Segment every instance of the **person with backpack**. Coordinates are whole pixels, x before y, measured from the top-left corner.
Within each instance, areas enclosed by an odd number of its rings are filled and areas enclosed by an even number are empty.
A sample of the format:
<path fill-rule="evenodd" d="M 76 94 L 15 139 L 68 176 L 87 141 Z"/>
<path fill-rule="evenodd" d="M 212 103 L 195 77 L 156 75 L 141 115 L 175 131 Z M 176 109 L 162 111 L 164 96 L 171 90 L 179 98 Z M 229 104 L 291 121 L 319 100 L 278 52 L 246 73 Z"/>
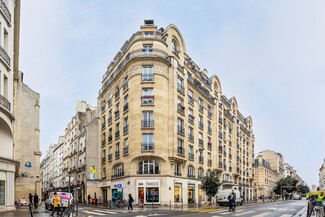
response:
<path fill-rule="evenodd" d="M 34 206 L 36 210 L 38 207 L 39 201 L 39 197 L 36 192 L 33 198 L 34 200 Z"/>
<path fill-rule="evenodd" d="M 60 195 L 59 195 L 55 192 L 54 194 L 55 196 L 53 200 L 53 204 L 54 204 L 53 210 L 51 216 L 54 216 L 55 210 L 59 216 L 60 215 L 62 214 L 61 211 L 61 199 Z"/>
<path fill-rule="evenodd" d="M 134 200 L 131 194 L 129 194 L 128 206 L 128 210 L 131 208 L 132 211 L 133 209 L 132 203 L 134 202 Z"/>

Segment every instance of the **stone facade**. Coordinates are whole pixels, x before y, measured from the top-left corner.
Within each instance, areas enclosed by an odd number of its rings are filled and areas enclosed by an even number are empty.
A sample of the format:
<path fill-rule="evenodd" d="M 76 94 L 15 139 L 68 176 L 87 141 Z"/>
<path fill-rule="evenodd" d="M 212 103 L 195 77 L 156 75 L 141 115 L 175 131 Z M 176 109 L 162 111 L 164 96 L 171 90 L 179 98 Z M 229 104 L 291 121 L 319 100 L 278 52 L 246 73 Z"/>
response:
<path fill-rule="evenodd" d="M 50 146 L 47 159 L 44 168 L 44 190 L 46 197 L 50 191 L 70 191 L 74 194 L 74 198 L 78 198 L 80 202 L 85 202 L 88 194 L 94 197 L 94 194 L 100 198 L 102 197 L 99 185 L 100 176 L 99 143 L 99 129 L 100 121 L 97 115 L 97 108 L 89 105 L 83 101 L 77 101 L 76 106 L 76 113 L 72 118 L 65 130 L 65 135 L 59 137 L 58 144 L 53 146 Z M 89 177 L 91 167 L 97 168 L 97 174 L 92 178 Z M 65 178 L 70 176 L 70 188 L 68 179 Z M 49 177 L 53 177 L 50 180 Z"/>
<path fill-rule="evenodd" d="M 23 73 L 19 71 L 18 78 L 14 82 L 15 93 L 14 114 L 16 119 L 14 125 L 14 141 L 15 145 L 14 150 L 14 159 L 20 163 L 20 166 L 18 176 L 15 181 L 15 201 L 22 199 L 27 200 L 29 193 L 41 195 L 40 174 L 40 159 L 41 155 L 39 143 L 39 135 L 40 131 L 39 126 L 40 95 L 32 90 L 27 85 L 23 83 Z"/>
<path fill-rule="evenodd" d="M 271 167 L 271 169 L 276 171 L 280 176 L 281 178 L 284 177 L 284 159 L 282 154 L 273 151 L 267 150 L 261 152 L 260 153 L 263 157 L 266 160 L 270 163 Z"/>
<path fill-rule="evenodd" d="M 321 190 L 325 190 L 325 158 L 324 161 L 319 170 L 319 187 Z"/>
<path fill-rule="evenodd" d="M 152 20 L 147 20 L 139 32 L 133 34 L 131 38 L 123 44 L 121 49 L 109 65 L 103 77 L 102 87 L 99 93 L 98 102 L 100 107 L 99 114 L 101 121 L 101 164 L 103 201 L 111 200 L 116 194 L 125 199 L 130 192 L 134 196 L 136 203 L 143 200 L 145 204 L 150 203 L 179 205 L 183 199 L 184 204 L 207 200 L 200 186 L 201 179 L 212 170 L 216 171 L 224 189 L 236 189 L 240 191 L 245 200 L 252 200 L 254 172 L 253 164 L 254 154 L 254 137 L 252 129 L 252 118 L 243 116 L 239 111 L 235 96 L 229 99 L 222 93 L 221 84 L 217 76 L 207 77 L 207 70 L 201 70 L 187 54 L 184 40 L 182 35 L 176 26 L 171 24 L 165 29 L 157 29 Z"/>
<path fill-rule="evenodd" d="M 13 1 L 5 0 L 0 3 L 0 24 L 1 22 L 0 31 L 0 151 L 0 208 L 0 212 L 15 210 L 15 207 L 14 203 L 15 199 L 14 195 L 15 191 L 14 187 L 15 179 L 18 175 L 19 167 L 19 162 L 14 160 L 14 123 L 15 119 L 14 114 L 14 79 L 17 79 L 18 75 L 19 47 L 20 15 L 20 0 Z"/>
<path fill-rule="evenodd" d="M 259 155 L 255 160 L 255 173 L 254 186 L 255 196 L 254 194 L 255 199 L 260 199 L 263 194 L 265 199 L 270 199 L 274 197 L 273 189 L 276 187 L 276 182 L 280 179 L 280 175 L 275 170 L 271 169 L 272 167 L 268 161 L 264 159 L 262 155 Z"/>

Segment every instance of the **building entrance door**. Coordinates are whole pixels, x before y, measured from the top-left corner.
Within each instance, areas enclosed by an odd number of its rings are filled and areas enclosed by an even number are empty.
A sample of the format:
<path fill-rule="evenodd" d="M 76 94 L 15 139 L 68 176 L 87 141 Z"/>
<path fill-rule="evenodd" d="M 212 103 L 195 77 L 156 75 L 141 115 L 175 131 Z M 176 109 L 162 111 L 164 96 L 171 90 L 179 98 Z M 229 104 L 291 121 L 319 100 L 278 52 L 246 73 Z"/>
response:
<path fill-rule="evenodd" d="M 103 189 L 103 203 L 107 203 L 107 189 Z"/>
<path fill-rule="evenodd" d="M 195 185 L 188 185 L 188 203 L 194 203 L 195 201 Z"/>

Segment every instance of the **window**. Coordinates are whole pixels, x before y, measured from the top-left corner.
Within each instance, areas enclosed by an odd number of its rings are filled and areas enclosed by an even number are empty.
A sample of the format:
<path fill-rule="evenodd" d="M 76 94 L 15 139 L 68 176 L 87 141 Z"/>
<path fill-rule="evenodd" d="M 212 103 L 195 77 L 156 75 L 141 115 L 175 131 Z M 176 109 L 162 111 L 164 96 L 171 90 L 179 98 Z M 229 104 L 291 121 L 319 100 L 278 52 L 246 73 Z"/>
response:
<path fill-rule="evenodd" d="M 203 140 L 203 135 L 200 131 L 199 135 L 199 139 Z"/>
<path fill-rule="evenodd" d="M 178 133 L 183 134 L 184 134 L 184 121 L 182 119 L 178 118 Z"/>
<path fill-rule="evenodd" d="M 124 98 L 124 102 L 123 111 L 129 110 L 128 109 L 128 96 L 125 96 Z"/>
<path fill-rule="evenodd" d="M 193 110 L 191 109 L 189 109 L 188 112 L 190 116 L 193 116 Z"/>
<path fill-rule="evenodd" d="M 103 179 L 106 179 L 106 170 L 107 169 L 103 168 Z"/>
<path fill-rule="evenodd" d="M 139 163 L 139 169 L 138 173 L 141 174 L 159 174 L 159 162 L 154 160 L 144 160 Z"/>
<path fill-rule="evenodd" d="M 144 45 L 143 48 L 143 54 L 146 55 L 152 55 L 153 50 L 152 45 Z"/>
<path fill-rule="evenodd" d="M 144 37 L 147 38 L 153 38 L 154 37 L 154 33 L 151 31 L 148 31 L 144 32 Z"/>
<path fill-rule="evenodd" d="M 142 81 L 153 81 L 153 67 L 151 66 L 143 66 L 142 69 Z"/>
<path fill-rule="evenodd" d="M 176 55 L 178 51 L 177 50 L 177 43 L 175 39 L 173 39 L 172 42 L 172 47 L 174 53 L 175 51 Z"/>
<path fill-rule="evenodd" d="M 179 76 L 178 75 L 177 82 L 177 89 L 183 93 L 184 93 L 183 79 Z"/>
<path fill-rule="evenodd" d="M 184 141 L 182 139 L 178 138 L 178 144 L 177 153 L 183 155 L 185 154 L 184 147 Z"/>
<path fill-rule="evenodd" d="M 124 176 L 124 167 L 122 163 L 118 164 L 113 167 L 113 175 L 112 179 L 113 178 Z"/>
<path fill-rule="evenodd" d="M 194 167 L 191 165 L 189 165 L 188 168 L 188 177 L 191 178 L 195 178 L 194 171 L 195 173 Z"/>
<path fill-rule="evenodd" d="M 154 150 L 153 135 L 154 134 L 143 134 L 142 137 L 142 150 L 146 150 L 146 151 L 150 150 Z"/>
<path fill-rule="evenodd" d="M 181 176 L 181 172 L 180 165 L 177 163 L 176 162 L 174 169 L 175 167 L 175 176 Z"/>
<path fill-rule="evenodd" d="M 184 100 L 182 98 L 178 97 L 178 102 L 177 100 L 178 104 L 183 105 L 184 104 Z"/>
<path fill-rule="evenodd" d="M 150 128 L 154 127 L 153 112 L 151 111 L 144 111 L 146 112 L 142 112 L 143 116 L 142 125 L 143 128 Z"/>
<path fill-rule="evenodd" d="M 184 102 L 182 98 L 178 97 L 177 106 L 178 111 L 184 114 L 185 110 Z"/>
<path fill-rule="evenodd" d="M 199 179 L 203 179 L 204 175 L 204 170 L 201 168 L 199 168 L 198 171 L 198 177 Z"/>
<path fill-rule="evenodd" d="M 124 140 L 124 144 L 123 153 L 126 154 L 128 153 L 128 138 Z"/>
<path fill-rule="evenodd" d="M 154 103 L 154 99 L 153 90 L 152 88 L 148 89 L 150 88 L 146 89 L 143 89 L 142 92 L 142 104 L 145 105 L 152 105 Z"/>
<path fill-rule="evenodd" d="M 194 104 L 193 93 L 191 90 L 188 90 L 189 103 Z"/>

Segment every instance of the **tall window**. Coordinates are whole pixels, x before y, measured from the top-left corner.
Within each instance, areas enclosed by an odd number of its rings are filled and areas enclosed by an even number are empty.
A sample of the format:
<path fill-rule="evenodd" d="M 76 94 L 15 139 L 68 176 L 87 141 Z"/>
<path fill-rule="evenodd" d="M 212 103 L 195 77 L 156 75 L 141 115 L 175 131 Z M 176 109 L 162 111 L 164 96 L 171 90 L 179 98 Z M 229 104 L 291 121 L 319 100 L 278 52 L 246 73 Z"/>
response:
<path fill-rule="evenodd" d="M 181 176 L 181 171 L 180 166 L 177 162 L 175 165 L 175 175 L 177 176 Z"/>
<path fill-rule="evenodd" d="M 189 127 L 189 136 L 193 136 L 193 128 Z"/>
<path fill-rule="evenodd" d="M 173 52 L 177 53 L 177 43 L 175 39 L 173 39 L 172 42 L 172 46 Z"/>
<path fill-rule="evenodd" d="M 152 45 L 144 45 L 143 48 L 143 54 L 146 55 L 152 55 L 153 50 Z"/>
<path fill-rule="evenodd" d="M 142 92 L 142 104 L 146 105 L 147 104 L 152 105 L 154 103 L 154 99 L 153 90 L 152 88 L 145 88 L 147 89 L 143 89 Z"/>
<path fill-rule="evenodd" d="M 127 110 L 128 104 L 128 96 L 125 96 L 124 99 L 124 111 Z"/>
<path fill-rule="evenodd" d="M 201 179 L 204 177 L 204 170 L 201 168 L 199 168 L 198 171 L 198 178 Z"/>
<path fill-rule="evenodd" d="M 119 177 L 124 176 L 124 165 L 122 163 L 115 165 L 113 168 L 113 177 Z"/>
<path fill-rule="evenodd" d="M 153 135 L 154 134 L 143 134 L 142 137 L 142 150 L 146 150 L 146 151 L 150 150 L 154 150 Z"/>
<path fill-rule="evenodd" d="M 144 37 L 147 38 L 153 38 L 154 37 L 154 33 L 151 31 L 148 31 L 144 32 Z"/>
<path fill-rule="evenodd" d="M 143 66 L 142 69 L 142 81 L 153 81 L 153 67 L 151 66 Z"/>
<path fill-rule="evenodd" d="M 146 112 L 142 112 L 143 116 L 142 125 L 142 127 L 147 128 L 149 128 L 154 126 L 153 113 L 152 111 L 144 111 Z"/>
<path fill-rule="evenodd" d="M 103 179 L 106 179 L 106 170 L 107 169 L 103 168 Z"/>
<path fill-rule="evenodd" d="M 159 174 L 159 162 L 154 160 L 144 160 L 139 163 L 139 168 L 138 173 L 141 174 Z"/>
<path fill-rule="evenodd" d="M 183 94 L 184 92 L 183 79 L 179 76 L 178 75 L 177 82 L 177 86 L 178 90 L 182 92 Z"/>
<path fill-rule="evenodd" d="M 188 177 L 193 178 L 195 177 L 194 173 L 195 171 L 194 172 L 194 167 L 191 165 L 189 165 L 188 168 Z"/>

